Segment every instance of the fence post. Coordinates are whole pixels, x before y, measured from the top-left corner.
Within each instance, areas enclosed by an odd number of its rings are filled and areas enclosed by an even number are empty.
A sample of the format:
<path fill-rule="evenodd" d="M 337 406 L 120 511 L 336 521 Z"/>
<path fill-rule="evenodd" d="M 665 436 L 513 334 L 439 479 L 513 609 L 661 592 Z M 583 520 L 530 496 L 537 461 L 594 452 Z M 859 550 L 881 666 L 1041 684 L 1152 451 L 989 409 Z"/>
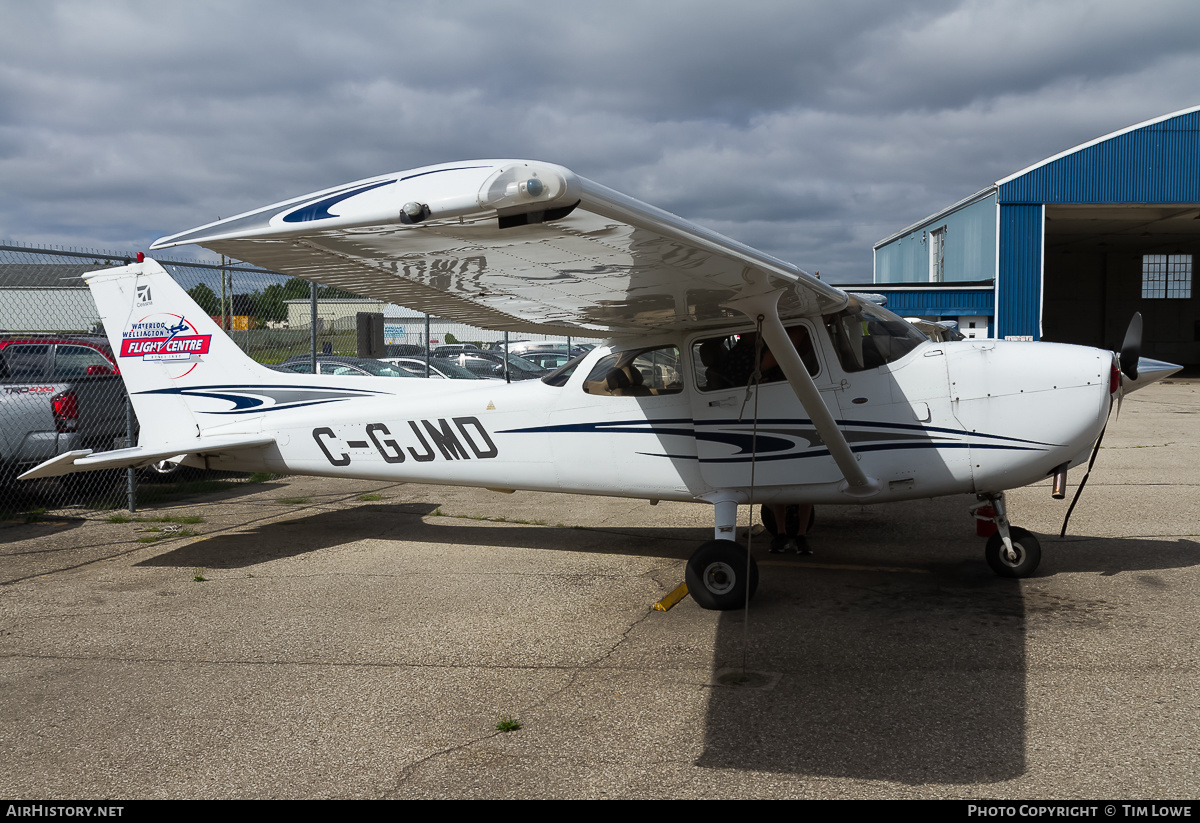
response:
<path fill-rule="evenodd" d="M 317 286 L 315 282 L 310 282 L 310 353 L 312 373 L 317 375 L 317 316 L 318 312 L 317 301 Z"/>
<path fill-rule="evenodd" d="M 130 396 L 126 390 L 125 395 L 126 425 L 126 446 L 131 447 L 135 446 L 134 431 L 134 415 Z M 136 470 L 131 467 L 127 469 L 127 507 L 130 514 L 134 513 L 136 509 Z"/>

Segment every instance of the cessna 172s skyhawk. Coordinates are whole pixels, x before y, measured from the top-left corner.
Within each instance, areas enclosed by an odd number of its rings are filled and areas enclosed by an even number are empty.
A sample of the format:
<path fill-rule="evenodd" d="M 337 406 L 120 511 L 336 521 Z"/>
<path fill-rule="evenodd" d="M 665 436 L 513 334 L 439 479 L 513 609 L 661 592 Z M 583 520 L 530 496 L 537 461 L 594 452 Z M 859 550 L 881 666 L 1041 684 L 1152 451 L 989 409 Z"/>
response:
<path fill-rule="evenodd" d="M 1171 373 L 1176 367 L 1139 359 L 1140 331 L 1129 336 L 1123 354 L 1079 346 L 982 340 L 935 343 L 888 310 L 846 294 L 795 267 L 546 162 L 483 160 L 433 166 L 376 177 L 276 204 L 156 241 L 154 250 L 193 243 L 264 267 L 491 329 L 607 338 L 606 344 L 539 381 L 428 381 L 281 374 L 244 356 L 154 260 L 86 275 L 142 427 L 138 447 L 103 453 L 68 451 L 23 475 L 38 478 L 81 470 L 143 465 L 182 455 L 189 466 L 704 502 L 715 509 L 715 539 L 698 548 L 686 568 L 691 594 L 706 608 L 738 607 L 757 584 L 757 570 L 734 538 L 739 503 L 866 503 L 971 493 L 995 509 L 998 533 L 988 544 L 988 560 L 1001 575 L 1028 576 L 1041 558 L 1036 537 L 1008 523 L 1003 493 L 1083 463 L 1106 423 L 1114 397 Z"/>

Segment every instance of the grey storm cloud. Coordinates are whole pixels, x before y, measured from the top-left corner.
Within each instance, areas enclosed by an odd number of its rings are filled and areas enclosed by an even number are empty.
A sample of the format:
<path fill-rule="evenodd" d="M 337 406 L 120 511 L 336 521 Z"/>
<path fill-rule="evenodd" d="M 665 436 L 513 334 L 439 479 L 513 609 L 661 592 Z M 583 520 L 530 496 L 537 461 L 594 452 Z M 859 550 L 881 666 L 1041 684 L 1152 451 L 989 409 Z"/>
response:
<path fill-rule="evenodd" d="M 237 2 L 0 2 L 0 239 L 125 250 L 143 248 L 154 238 L 295 195 L 388 171 L 477 156 L 546 159 L 840 282 L 870 279 L 872 242 L 1033 162 L 1119 128 L 1197 104 L 1193 80 L 1200 68 L 1200 7 L 1185 2 L 887 2 L 597 3 Z"/>

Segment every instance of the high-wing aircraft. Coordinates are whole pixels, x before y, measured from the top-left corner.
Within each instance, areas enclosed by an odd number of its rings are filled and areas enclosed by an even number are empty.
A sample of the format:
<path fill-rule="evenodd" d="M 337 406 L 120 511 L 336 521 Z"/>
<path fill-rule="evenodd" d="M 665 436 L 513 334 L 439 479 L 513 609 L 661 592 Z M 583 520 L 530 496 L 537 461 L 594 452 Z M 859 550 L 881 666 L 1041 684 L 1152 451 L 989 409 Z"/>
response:
<path fill-rule="evenodd" d="M 693 597 L 706 609 L 738 607 L 757 585 L 757 569 L 734 538 L 738 504 L 857 504 L 970 493 L 994 509 L 997 534 L 987 543 L 987 560 L 998 573 L 1019 578 L 1034 572 L 1042 553 L 1035 535 L 1008 523 L 1004 491 L 1052 476 L 1064 483 L 1067 469 L 1087 460 L 1118 396 L 1174 372 L 1178 367 L 1138 358 L 1140 331 L 1132 330 L 1121 353 L 1070 345 L 984 340 L 933 342 L 902 319 L 786 263 L 550 164 L 515 160 L 483 160 L 432 166 L 368 179 L 299 197 L 158 240 L 152 250 L 193 243 L 263 267 L 491 329 L 606 338 L 606 343 L 541 380 L 520 382 L 393 380 L 276 373 L 237 348 L 153 259 L 86 275 L 142 427 L 138 447 L 108 452 L 69 451 L 24 474 L 25 478 L 145 464 L 182 455 L 189 466 L 701 502 L 714 506 L 714 539 L 697 548 L 685 572 Z"/>

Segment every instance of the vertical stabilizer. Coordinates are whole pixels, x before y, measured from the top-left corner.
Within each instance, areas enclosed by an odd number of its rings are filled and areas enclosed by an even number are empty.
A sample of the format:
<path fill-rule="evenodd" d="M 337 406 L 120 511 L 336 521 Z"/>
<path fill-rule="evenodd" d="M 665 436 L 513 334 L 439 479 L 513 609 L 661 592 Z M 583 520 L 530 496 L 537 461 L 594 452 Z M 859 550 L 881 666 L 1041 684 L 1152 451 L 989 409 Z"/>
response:
<path fill-rule="evenodd" d="M 183 390 L 196 387 L 248 383 L 278 383 L 283 376 L 258 364 L 243 353 L 199 307 L 156 261 L 148 259 L 137 264 L 85 274 L 135 409 L 141 429 L 139 442 L 143 447 L 200 435 L 200 428 Z"/>

